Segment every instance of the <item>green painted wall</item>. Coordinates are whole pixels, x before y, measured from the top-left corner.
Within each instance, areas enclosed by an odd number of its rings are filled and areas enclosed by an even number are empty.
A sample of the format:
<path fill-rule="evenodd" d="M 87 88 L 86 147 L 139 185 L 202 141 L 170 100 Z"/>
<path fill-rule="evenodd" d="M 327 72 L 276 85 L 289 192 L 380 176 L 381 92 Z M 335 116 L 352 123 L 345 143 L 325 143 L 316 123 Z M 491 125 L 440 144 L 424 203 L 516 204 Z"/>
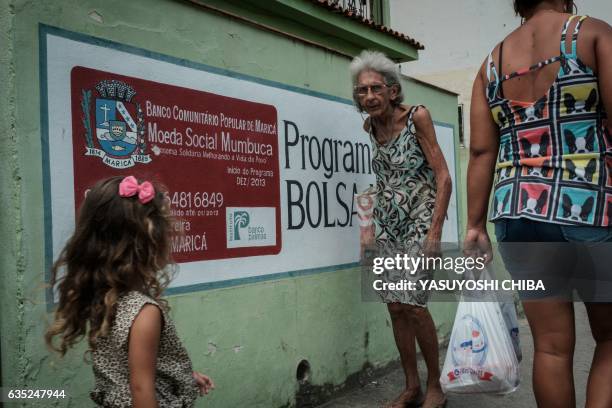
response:
<path fill-rule="evenodd" d="M 0 271 L 1 376 L 3 386 L 64 388 L 71 397 L 59 405 L 74 407 L 91 406 L 87 396 L 93 381 L 92 368 L 83 361 L 83 346 L 61 359 L 45 349 L 42 336 L 49 318 L 45 303 L 43 221 L 38 24 L 41 23 L 263 78 L 343 97 L 350 98 L 350 84 L 347 72 L 349 59 L 181 1 L 165 0 L 98 1 L 90 0 L 69 0 L 48 2 L 0 0 L 0 209 Z M 362 369 L 366 363 L 381 367 L 397 357 L 386 309 L 382 304 L 361 302 L 359 270 L 351 269 L 170 297 L 174 320 L 196 368 L 212 376 L 218 388 L 209 396 L 199 400 L 198 406 L 217 407 L 269 407 L 292 406 L 297 388 L 296 367 L 303 358 L 311 362 L 311 384 L 340 386 L 349 375 Z M 406 84 L 407 103 L 423 103 L 429 107 L 435 120 L 456 125 L 456 97 L 408 80 Z M 447 335 L 454 312 L 454 304 L 432 304 L 431 309 L 441 337 Z M 89 16 L 94 10 L 103 18 L 101 23 Z M 31 406 L 49 406 L 49 402 L 42 402 Z"/>

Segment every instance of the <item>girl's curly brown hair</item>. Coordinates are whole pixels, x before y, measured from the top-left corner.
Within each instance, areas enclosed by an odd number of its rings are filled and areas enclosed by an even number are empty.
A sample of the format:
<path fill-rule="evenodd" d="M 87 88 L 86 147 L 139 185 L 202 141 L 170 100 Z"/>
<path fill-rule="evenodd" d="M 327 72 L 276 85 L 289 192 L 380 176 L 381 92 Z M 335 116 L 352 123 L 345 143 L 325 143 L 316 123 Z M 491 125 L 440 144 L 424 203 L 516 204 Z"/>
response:
<path fill-rule="evenodd" d="M 154 182 L 155 198 L 144 205 L 136 197 L 120 197 L 119 184 L 125 178 L 121 176 L 99 181 L 88 193 L 79 211 L 74 232 L 52 267 L 51 287 L 58 285 L 59 302 L 54 321 L 45 334 L 47 344 L 62 355 L 87 333 L 90 349 L 95 349 L 97 337 L 108 335 L 114 317 L 117 299 L 131 290 L 140 291 L 167 305 L 160 297 L 163 290 L 168 284 L 174 271 L 171 250 L 172 223 L 169 206 L 162 186 Z M 54 345 L 53 338 L 60 336 L 59 345 Z"/>

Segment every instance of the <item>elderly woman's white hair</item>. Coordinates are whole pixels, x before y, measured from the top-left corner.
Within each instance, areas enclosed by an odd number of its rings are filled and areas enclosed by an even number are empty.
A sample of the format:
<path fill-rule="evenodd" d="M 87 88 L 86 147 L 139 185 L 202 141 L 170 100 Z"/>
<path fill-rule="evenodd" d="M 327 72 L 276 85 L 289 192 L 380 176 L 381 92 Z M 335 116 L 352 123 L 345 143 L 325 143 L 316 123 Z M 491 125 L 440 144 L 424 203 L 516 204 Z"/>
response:
<path fill-rule="evenodd" d="M 385 84 L 389 87 L 396 86 L 397 92 L 397 97 L 391 102 L 395 106 L 399 105 L 404 99 L 398 66 L 381 52 L 364 50 L 352 60 L 349 68 L 352 80 L 353 87 L 356 86 L 360 74 L 365 71 L 373 71 L 379 73 L 383 78 Z M 365 111 L 361 105 L 355 92 L 353 92 L 353 100 L 359 112 Z"/>

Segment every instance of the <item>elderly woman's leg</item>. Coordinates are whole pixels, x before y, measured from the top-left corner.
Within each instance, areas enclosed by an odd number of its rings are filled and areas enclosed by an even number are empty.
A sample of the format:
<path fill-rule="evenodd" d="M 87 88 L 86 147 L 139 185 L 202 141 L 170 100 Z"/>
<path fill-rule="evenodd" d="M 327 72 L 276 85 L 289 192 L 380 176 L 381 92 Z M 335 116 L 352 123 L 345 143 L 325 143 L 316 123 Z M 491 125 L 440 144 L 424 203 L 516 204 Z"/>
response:
<path fill-rule="evenodd" d="M 439 359 L 439 349 L 437 333 L 434 322 L 428 309 L 423 307 L 411 306 L 408 310 L 410 317 L 411 325 L 414 329 L 417 340 L 428 370 L 427 383 L 427 390 L 423 407 L 435 407 L 440 406 L 445 400 L 445 396 L 441 388 L 439 380 L 440 376 Z"/>
<path fill-rule="evenodd" d="M 387 306 L 390 314 L 393 330 L 395 340 L 400 356 L 401 363 L 405 374 L 406 383 L 405 388 L 399 396 L 391 403 L 390 407 L 403 407 L 406 402 L 419 400 L 422 396 L 417 368 L 416 356 L 415 333 L 410 317 L 409 309 L 415 307 L 399 303 L 389 303 Z"/>

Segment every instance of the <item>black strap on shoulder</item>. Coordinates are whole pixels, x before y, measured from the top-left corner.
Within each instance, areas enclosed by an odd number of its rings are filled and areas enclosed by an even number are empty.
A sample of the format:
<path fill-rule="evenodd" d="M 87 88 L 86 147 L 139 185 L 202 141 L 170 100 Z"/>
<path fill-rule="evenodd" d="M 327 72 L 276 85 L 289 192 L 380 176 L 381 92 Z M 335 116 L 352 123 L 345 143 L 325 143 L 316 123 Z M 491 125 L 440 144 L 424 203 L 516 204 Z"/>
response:
<path fill-rule="evenodd" d="M 499 78 L 503 78 L 503 64 L 502 66 L 503 60 L 503 47 L 504 41 L 502 40 L 500 44 L 499 51 L 499 62 L 498 66 L 499 74 Z M 503 85 L 503 81 L 501 81 L 499 86 L 499 90 L 501 98 L 504 98 Z"/>

